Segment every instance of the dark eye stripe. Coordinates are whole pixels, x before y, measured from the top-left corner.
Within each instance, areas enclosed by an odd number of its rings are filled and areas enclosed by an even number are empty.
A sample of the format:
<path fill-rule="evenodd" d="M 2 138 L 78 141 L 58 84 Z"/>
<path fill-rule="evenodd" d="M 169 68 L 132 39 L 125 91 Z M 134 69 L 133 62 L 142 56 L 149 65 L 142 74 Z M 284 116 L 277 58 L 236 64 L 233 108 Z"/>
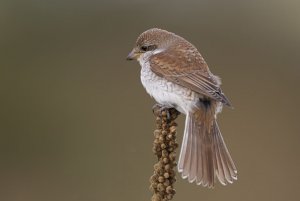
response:
<path fill-rule="evenodd" d="M 142 45 L 140 49 L 145 52 L 148 51 L 150 51 L 156 49 L 156 45 L 147 45 L 149 46 L 144 45 L 143 47 Z"/>
<path fill-rule="evenodd" d="M 147 51 L 148 50 L 148 46 L 141 46 L 141 50 L 143 51 Z"/>

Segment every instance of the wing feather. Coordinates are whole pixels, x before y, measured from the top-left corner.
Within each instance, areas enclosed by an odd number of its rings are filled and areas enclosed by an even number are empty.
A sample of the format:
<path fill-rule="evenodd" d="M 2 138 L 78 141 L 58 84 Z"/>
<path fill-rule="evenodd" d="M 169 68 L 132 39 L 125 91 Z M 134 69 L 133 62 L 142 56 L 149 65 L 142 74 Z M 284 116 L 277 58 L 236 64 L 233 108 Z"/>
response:
<path fill-rule="evenodd" d="M 218 77 L 213 75 L 209 70 L 207 65 L 204 60 L 200 54 L 195 48 L 191 48 L 188 54 L 181 51 L 181 52 L 175 49 L 168 53 L 161 52 L 152 56 L 149 61 L 150 62 L 151 70 L 159 76 L 165 78 L 170 81 L 204 95 L 208 97 L 221 102 L 226 105 L 232 107 L 229 101 L 222 91 L 220 87 L 220 82 Z"/>

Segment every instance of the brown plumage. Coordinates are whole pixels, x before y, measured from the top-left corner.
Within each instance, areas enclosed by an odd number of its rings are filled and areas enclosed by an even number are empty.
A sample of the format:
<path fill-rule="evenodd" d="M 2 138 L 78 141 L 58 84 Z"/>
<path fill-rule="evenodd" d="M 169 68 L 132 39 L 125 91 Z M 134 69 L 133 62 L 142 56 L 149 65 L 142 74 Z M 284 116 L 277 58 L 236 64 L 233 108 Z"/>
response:
<path fill-rule="evenodd" d="M 142 67 L 141 74 L 141 81 L 147 91 L 157 102 L 166 107 L 173 107 L 186 115 L 186 122 L 182 146 L 178 164 L 178 169 L 182 174 L 182 178 L 187 178 L 191 182 L 195 182 L 210 187 L 214 186 L 216 176 L 222 184 L 232 183 L 237 177 L 237 172 L 234 164 L 224 142 L 216 121 L 216 114 L 221 111 L 223 105 L 232 106 L 220 88 L 221 83 L 219 78 L 211 73 L 208 66 L 199 52 L 193 45 L 181 37 L 167 31 L 159 29 L 150 29 L 140 35 L 137 40 L 136 45 L 132 52 L 129 54 L 128 59 L 137 59 Z"/>

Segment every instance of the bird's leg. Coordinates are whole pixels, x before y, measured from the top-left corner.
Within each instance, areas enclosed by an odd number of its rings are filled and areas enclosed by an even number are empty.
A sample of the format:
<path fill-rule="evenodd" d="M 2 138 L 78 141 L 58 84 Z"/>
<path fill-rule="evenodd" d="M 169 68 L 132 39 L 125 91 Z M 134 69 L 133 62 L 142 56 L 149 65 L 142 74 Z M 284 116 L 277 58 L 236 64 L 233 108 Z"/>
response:
<path fill-rule="evenodd" d="M 160 116 L 161 117 L 163 112 L 166 112 L 167 120 L 171 119 L 170 118 L 170 114 L 169 110 L 170 108 L 158 103 L 156 103 L 152 108 L 153 112 L 156 116 Z"/>
<path fill-rule="evenodd" d="M 157 103 L 152 107 L 153 113 L 157 116 L 162 116 L 162 113 L 165 112 L 166 112 L 167 119 L 168 121 L 172 119 L 170 118 L 174 115 L 178 116 L 181 113 L 179 112 L 174 108 L 171 108 L 161 104 Z"/>

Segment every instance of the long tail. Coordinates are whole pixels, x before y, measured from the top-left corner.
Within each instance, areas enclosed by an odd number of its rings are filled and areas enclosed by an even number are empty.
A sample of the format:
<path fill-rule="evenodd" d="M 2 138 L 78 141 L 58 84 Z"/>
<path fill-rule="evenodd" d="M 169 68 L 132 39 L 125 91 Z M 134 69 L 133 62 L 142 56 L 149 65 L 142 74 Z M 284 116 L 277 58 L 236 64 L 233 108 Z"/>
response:
<path fill-rule="evenodd" d="M 229 153 L 219 129 L 218 124 L 214 118 L 209 125 L 202 122 L 197 115 L 190 113 L 186 117 L 185 128 L 181 150 L 178 165 L 178 171 L 182 173 L 182 178 L 187 178 L 190 183 L 195 182 L 199 185 L 213 187 L 215 183 L 215 177 L 217 177 L 221 184 L 225 185 L 232 182 L 237 179 L 237 171 L 233 161 Z"/>

